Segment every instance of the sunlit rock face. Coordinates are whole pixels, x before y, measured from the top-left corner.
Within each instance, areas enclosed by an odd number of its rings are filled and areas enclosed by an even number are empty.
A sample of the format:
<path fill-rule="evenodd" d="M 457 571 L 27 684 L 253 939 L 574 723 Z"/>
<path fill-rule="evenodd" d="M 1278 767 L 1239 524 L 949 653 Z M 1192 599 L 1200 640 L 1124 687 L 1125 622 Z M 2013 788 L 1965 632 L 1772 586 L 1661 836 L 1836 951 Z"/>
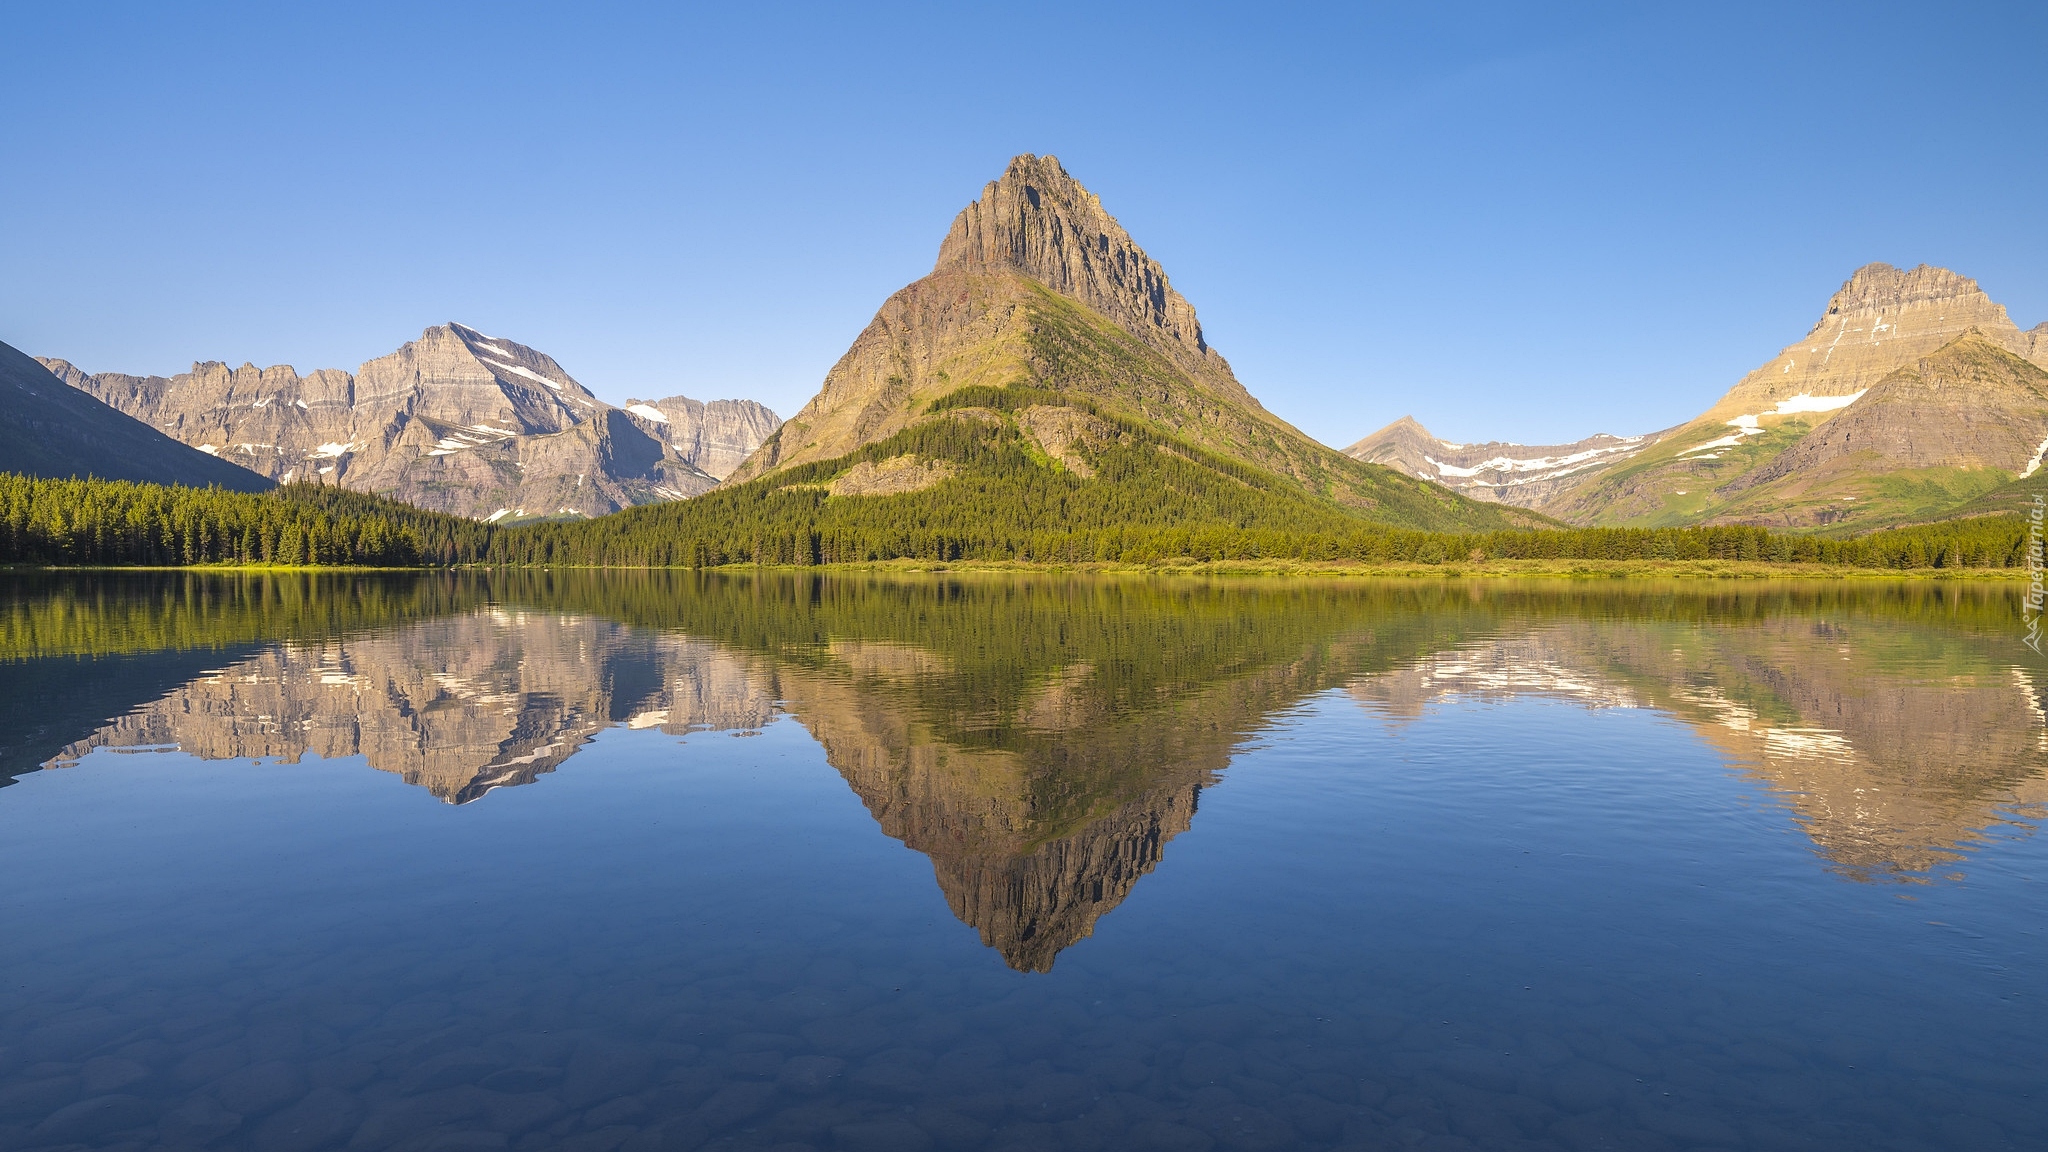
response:
<path fill-rule="evenodd" d="M 685 498 L 705 492 L 774 431 L 776 414 L 751 400 L 702 402 L 679 396 L 616 408 L 597 398 L 550 356 L 526 345 L 453 323 L 427 328 L 419 338 L 350 372 L 322 368 L 302 375 L 288 364 L 262 368 L 208 361 L 169 377 L 86 372 L 63 360 L 45 358 L 41 363 L 66 383 L 190 446 L 278 482 L 315 482 L 392 495 L 422 507 L 485 519 L 604 514 L 632 505 Z"/>
<path fill-rule="evenodd" d="M 757 728 L 771 716 L 772 700 L 743 663 L 707 642 L 629 629 L 610 622 L 516 609 L 493 609 L 352 640 L 281 645 L 203 676 L 62 750 L 52 762 L 66 764 L 96 750 L 176 749 L 207 759 L 258 758 L 293 764 L 309 753 L 327 759 L 359 756 L 450 803 L 470 802 L 499 787 L 528 783 L 566 761 L 596 732 L 616 722 L 680 734 L 698 729 Z"/>

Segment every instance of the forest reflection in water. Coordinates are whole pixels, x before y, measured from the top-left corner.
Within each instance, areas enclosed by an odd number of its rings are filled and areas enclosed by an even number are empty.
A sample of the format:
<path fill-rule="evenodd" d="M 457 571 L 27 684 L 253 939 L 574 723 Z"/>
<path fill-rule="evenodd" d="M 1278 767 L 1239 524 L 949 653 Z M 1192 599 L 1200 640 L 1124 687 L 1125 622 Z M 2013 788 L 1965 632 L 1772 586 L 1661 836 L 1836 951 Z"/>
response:
<path fill-rule="evenodd" d="M 750 736 L 784 714 L 804 727 L 885 833 L 928 857 L 948 906 L 1014 969 L 1044 972 L 1156 867 L 1243 743 L 1304 702 L 1335 692 L 1397 729 L 1449 704 L 1540 698 L 1595 709 L 1646 709 L 1672 719 L 1777 798 L 1826 868 L 1849 880 L 1927 883 L 1960 877 L 1984 838 L 2030 827 L 2048 802 L 2041 672 L 2019 659 L 2014 591 L 1998 584 L 1650 584 L 1136 579 L 1060 576 L 492 575 L 444 577 L 47 577 L 15 580 L 0 629 L 0 670 L 23 687 L 3 703 L 0 774 L 76 765 L 95 752 L 174 750 L 209 760 L 355 757 L 457 805 L 566 767 L 606 727 Z"/>

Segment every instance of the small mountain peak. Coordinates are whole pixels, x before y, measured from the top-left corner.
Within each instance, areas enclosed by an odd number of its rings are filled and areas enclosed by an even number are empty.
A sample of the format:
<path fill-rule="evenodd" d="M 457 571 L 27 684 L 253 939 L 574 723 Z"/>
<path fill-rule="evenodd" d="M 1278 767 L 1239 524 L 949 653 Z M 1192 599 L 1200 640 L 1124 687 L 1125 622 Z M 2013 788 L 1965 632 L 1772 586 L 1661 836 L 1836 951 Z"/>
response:
<path fill-rule="evenodd" d="M 1162 267 L 1141 249 L 1095 195 L 1065 170 L 1056 157 L 1025 154 L 1012 158 L 1001 178 L 986 185 L 980 198 L 957 215 L 939 252 L 933 273 L 1009 267 L 1027 274 L 1057 293 L 1076 299 L 1106 314 L 1148 342 L 1175 347 L 1200 359 L 1212 357 L 1192 306 L 1172 287 Z"/>

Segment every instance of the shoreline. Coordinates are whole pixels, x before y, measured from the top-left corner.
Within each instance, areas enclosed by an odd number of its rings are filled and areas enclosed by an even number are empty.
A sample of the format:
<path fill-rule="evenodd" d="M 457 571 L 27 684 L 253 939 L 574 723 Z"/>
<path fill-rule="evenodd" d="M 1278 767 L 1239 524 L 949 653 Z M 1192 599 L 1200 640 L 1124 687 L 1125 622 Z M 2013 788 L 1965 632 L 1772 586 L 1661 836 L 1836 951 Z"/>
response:
<path fill-rule="evenodd" d="M 1411 579 L 1526 578 L 1589 580 L 1669 579 L 1755 580 L 2028 581 L 2026 568 L 1936 568 L 1898 569 L 1755 561 L 1695 560 L 1504 560 L 1446 562 L 1440 564 L 1286 560 L 1044 563 L 1025 561 L 935 561 L 902 559 L 814 566 L 734 564 L 702 568 L 568 565 L 466 565 L 449 567 L 291 566 L 284 565 L 66 566 L 4 565 L 0 573 L 75 573 L 178 572 L 263 575 L 280 574 L 451 573 L 507 571 L 784 573 L 1025 574 L 1334 577 Z"/>

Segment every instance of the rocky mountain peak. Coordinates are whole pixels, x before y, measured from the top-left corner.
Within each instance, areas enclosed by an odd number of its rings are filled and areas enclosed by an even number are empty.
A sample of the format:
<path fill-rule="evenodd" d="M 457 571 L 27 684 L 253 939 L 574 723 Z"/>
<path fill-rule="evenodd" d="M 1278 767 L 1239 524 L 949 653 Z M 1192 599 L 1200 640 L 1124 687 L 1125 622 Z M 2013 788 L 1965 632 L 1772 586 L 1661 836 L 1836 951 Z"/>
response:
<path fill-rule="evenodd" d="M 1974 327 L 1995 342 L 2024 357 L 2032 355 L 2029 337 L 2017 328 L 2003 306 L 1991 300 L 1974 280 L 1943 268 L 1922 264 L 1906 271 L 1882 262 L 1859 267 L 1832 297 L 1824 313 L 1804 337 L 1783 349 L 1779 355 L 1751 372 L 1695 423 L 1717 426 L 1731 418 L 1747 414 L 1770 414 L 1786 403 L 1825 415 L 1842 405 L 1812 409 L 1813 398 L 1837 399 L 1859 395 L 1886 375 L 1936 350 Z"/>
<path fill-rule="evenodd" d="M 1003 177 L 986 185 L 981 197 L 957 215 L 939 251 L 934 273 L 1004 267 L 1020 270 L 1053 290 L 1099 310 L 1154 347 L 1196 360 L 1220 360 L 1207 345 L 1192 306 L 1171 286 L 1161 266 L 1142 250 L 1093 193 L 1065 171 L 1056 157 L 1025 154 L 1012 158 Z"/>
<path fill-rule="evenodd" d="M 1940 267 L 1922 264 L 1905 271 L 1880 261 L 1858 268 L 1832 299 L 1815 332 L 1845 317 L 1853 320 L 1900 314 L 1904 311 L 1934 308 L 1940 316 L 1956 315 L 1964 325 L 1983 322 L 2002 329 L 2013 326 L 2003 306 L 1992 301 L 1974 280 Z"/>

